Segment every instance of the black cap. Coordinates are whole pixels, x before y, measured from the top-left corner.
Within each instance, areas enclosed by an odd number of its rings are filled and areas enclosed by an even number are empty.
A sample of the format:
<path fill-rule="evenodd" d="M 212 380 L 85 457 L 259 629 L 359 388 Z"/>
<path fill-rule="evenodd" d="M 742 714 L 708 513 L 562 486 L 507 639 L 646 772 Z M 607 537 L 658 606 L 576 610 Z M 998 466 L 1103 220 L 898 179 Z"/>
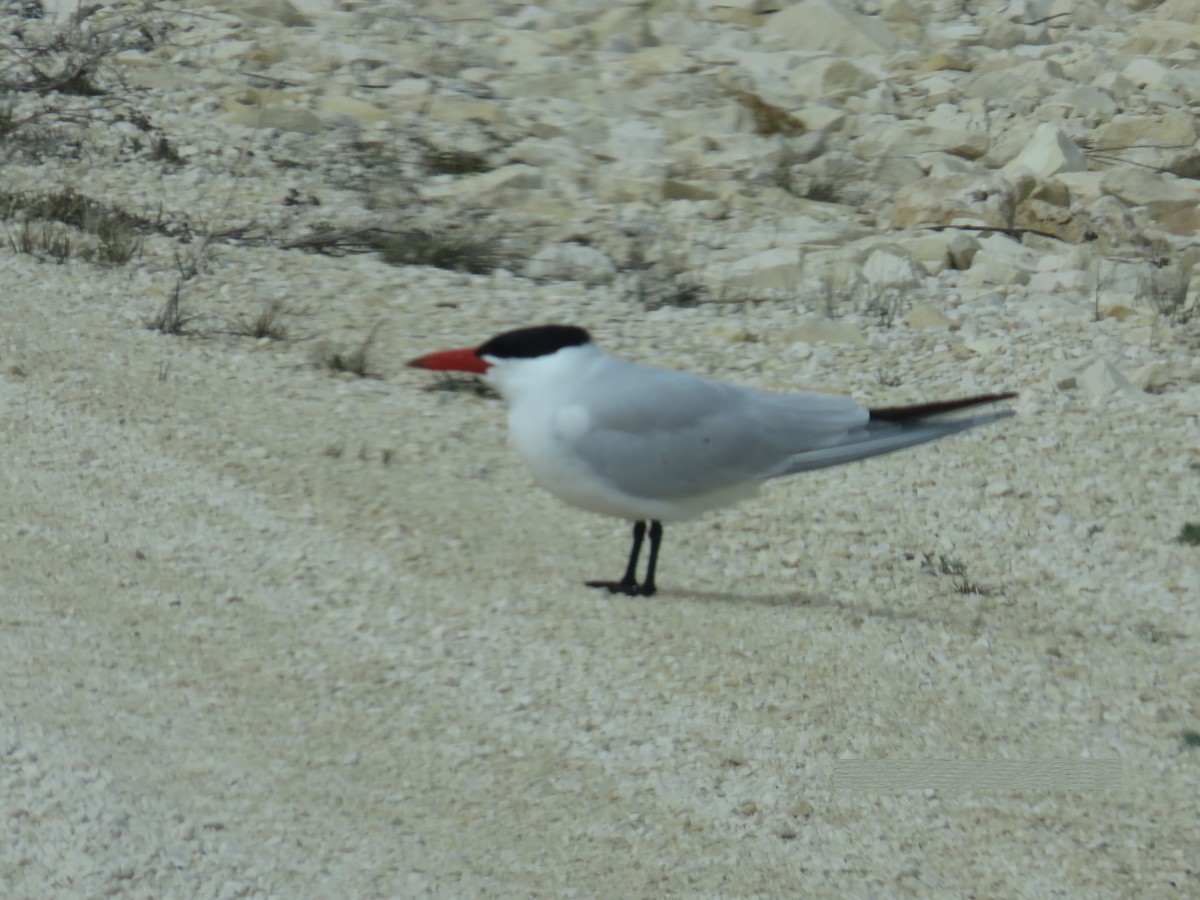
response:
<path fill-rule="evenodd" d="M 591 343 L 591 338 L 587 331 L 577 326 L 561 325 L 545 325 L 514 330 L 495 336 L 475 349 L 475 355 L 481 358 L 487 356 L 502 359 L 534 358 L 552 354 L 562 349 Z"/>

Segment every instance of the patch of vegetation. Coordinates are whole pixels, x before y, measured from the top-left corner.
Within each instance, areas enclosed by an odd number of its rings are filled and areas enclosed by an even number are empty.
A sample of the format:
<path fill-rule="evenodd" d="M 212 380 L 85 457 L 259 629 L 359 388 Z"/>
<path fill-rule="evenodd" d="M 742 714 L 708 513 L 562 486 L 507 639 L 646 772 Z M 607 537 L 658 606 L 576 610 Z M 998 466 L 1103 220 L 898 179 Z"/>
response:
<path fill-rule="evenodd" d="M 377 228 L 339 229 L 326 225 L 314 230 L 303 238 L 283 245 L 283 249 L 300 249 L 336 256 L 351 253 L 378 252 L 384 261 L 393 265 L 422 265 L 475 274 L 486 274 L 509 263 L 509 258 L 502 252 L 500 238 L 473 231 L 451 230 L 437 231 L 418 228 L 395 230 Z"/>
<path fill-rule="evenodd" d="M 485 173 L 493 169 L 485 153 L 453 149 L 443 149 L 431 147 L 422 153 L 420 163 L 426 174 L 435 175 L 445 174 L 457 176 Z"/>
<path fill-rule="evenodd" d="M 291 332 L 286 317 L 300 315 L 298 311 L 285 307 L 278 301 L 270 301 L 257 314 L 250 316 L 245 315 L 233 317 L 226 333 L 236 336 L 277 341 L 286 341 L 291 339 Z"/>
<path fill-rule="evenodd" d="M 642 247 L 635 243 L 629 257 L 621 268 L 629 274 L 623 281 L 623 294 L 631 301 L 648 310 L 670 307 L 693 307 L 707 299 L 710 291 L 677 265 L 664 261 L 648 262 Z"/>
<path fill-rule="evenodd" d="M 935 563 L 933 554 L 924 552 L 921 568 L 931 574 L 952 576 L 955 593 L 966 595 L 987 595 L 991 593 L 970 580 L 967 574 L 967 565 L 959 559 L 950 558 L 943 554 L 938 554 Z"/>
<path fill-rule="evenodd" d="M 61 265 L 71 257 L 72 246 L 69 236 L 63 228 L 46 223 L 36 223 L 28 221 L 23 222 L 16 235 L 9 234 L 9 244 L 15 252 L 32 255 L 40 259 L 50 259 Z"/>
<path fill-rule="evenodd" d="M 369 368 L 368 356 L 378 328 L 376 324 L 359 346 L 348 351 L 339 350 L 325 344 L 318 347 L 314 355 L 314 365 L 338 373 L 346 372 L 362 378 L 376 378 L 380 376 Z"/>
<path fill-rule="evenodd" d="M 165 135 L 160 135 L 151 142 L 151 150 L 150 154 L 152 159 L 174 166 L 182 165 L 184 161 L 178 151 Z"/>
<path fill-rule="evenodd" d="M 392 188 L 409 184 L 414 173 L 411 160 L 397 147 L 398 140 L 356 140 L 345 145 L 342 152 L 329 160 L 325 166 L 327 182 L 336 189 L 374 193 L 384 186 Z M 282 168 L 297 166 L 308 168 L 307 164 L 299 164 L 287 159 L 274 159 L 276 165 Z"/>
<path fill-rule="evenodd" d="M 1191 277 L 1190 261 L 1172 261 L 1164 256 L 1154 260 L 1139 274 L 1136 297 L 1146 303 L 1161 317 L 1176 324 L 1186 324 L 1196 312 L 1195 308 L 1189 306 L 1187 301 Z"/>
<path fill-rule="evenodd" d="M 45 253 L 61 263 L 71 256 L 106 266 L 124 265 L 141 252 L 143 232 L 154 226 L 143 218 L 99 202 L 67 188 L 40 194 L 0 192 L 0 220 L 10 220 L 20 215 L 24 221 L 19 239 L 9 241 L 17 251 L 41 255 Z M 72 240 L 68 233 L 49 227 L 45 223 L 59 223 L 80 232 L 91 240 Z M 43 223 L 40 229 L 33 222 Z"/>
<path fill-rule="evenodd" d="M 486 274 L 502 266 L 499 238 L 477 234 L 433 231 L 412 229 L 388 235 L 377 248 L 383 261 L 393 265 L 422 265 L 475 274 Z"/>
<path fill-rule="evenodd" d="M 810 201 L 826 203 L 842 203 L 842 193 L 840 185 L 831 179 L 824 179 L 818 178 L 812 180 L 800 196 Z"/>
<path fill-rule="evenodd" d="M 889 371 L 882 367 L 876 369 L 876 377 L 877 381 L 881 386 L 888 387 L 898 387 L 903 383 L 902 379 L 895 371 Z"/>
<path fill-rule="evenodd" d="M 1200 731 L 1189 729 L 1185 729 L 1181 734 L 1181 740 L 1184 747 L 1188 749 L 1200 749 Z"/>
<path fill-rule="evenodd" d="M 145 326 L 149 329 L 169 336 L 190 336 L 196 333 L 192 325 L 199 319 L 199 315 L 185 312 L 181 305 L 181 295 L 182 281 L 178 281 L 159 312 L 152 318 L 144 320 Z"/>
<path fill-rule="evenodd" d="M 4 64 L 0 68 L 0 97 L 16 98 L 0 109 L 0 146 L 37 160 L 50 156 L 78 157 L 95 127 L 129 121 L 145 133 L 154 131 L 148 119 L 135 105 L 133 94 L 123 90 L 122 68 L 114 64 L 115 55 L 132 50 L 147 51 L 161 44 L 171 27 L 170 13 L 155 9 L 153 4 L 78 4 L 68 18 L 26 16 L 19 26 L 7 29 Z M 133 145 L 140 149 L 141 143 L 135 137 Z"/>
<path fill-rule="evenodd" d="M 1192 546 L 1200 546 L 1200 522 L 1187 522 L 1182 527 L 1176 539 L 1178 542 Z"/>
<path fill-rule="evenodd" d="M 873 317 L 881 328 L 891 328 L 894 324 L 902 309 L 904 300 L 904 292 L 894 287 L 876 287 L 867 289 L 868 293 L 863 305 L 864 314 Z"/>
<path fill-rule="evenodd" d="M 755 133 L 761 136 L 769 136 L 778 134 L 789 136 L 804 134 L 807 130 L 801 121 L 782 108 L 769 103 L 757 94 L 747 91 L 740 91 L 737 95 L 738 102 L 752 113 L 755 124 Z"/>

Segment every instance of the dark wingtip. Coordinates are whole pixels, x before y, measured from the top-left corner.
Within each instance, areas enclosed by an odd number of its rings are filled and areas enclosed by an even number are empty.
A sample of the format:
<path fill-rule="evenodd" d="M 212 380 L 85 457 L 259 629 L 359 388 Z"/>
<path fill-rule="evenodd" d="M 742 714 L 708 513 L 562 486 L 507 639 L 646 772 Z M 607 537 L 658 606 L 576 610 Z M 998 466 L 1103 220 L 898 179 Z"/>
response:
<path fill-rule="evenodd" d="M 1004 392 L 965 398 L 907 406 L 880 408 L 871 408 L 869 412 L 872 420 L 886 421 L 898 423 L 910 422 L 955 411 L 966 408 L 1008 400 L 1017 397 L 1016 392 Z"/>

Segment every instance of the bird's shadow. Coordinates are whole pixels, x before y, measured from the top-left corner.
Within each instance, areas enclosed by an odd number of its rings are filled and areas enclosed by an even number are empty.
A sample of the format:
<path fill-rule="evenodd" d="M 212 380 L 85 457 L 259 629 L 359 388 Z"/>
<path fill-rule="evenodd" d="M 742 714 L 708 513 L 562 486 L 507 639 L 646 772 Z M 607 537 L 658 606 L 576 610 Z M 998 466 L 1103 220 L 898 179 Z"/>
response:
<path fill-rule="evenodd" d="M 788 592 L 753 594 L 689 590 L 684 589 L 659 592 L 661 597 L 675 597 L 702 603 L 724 603 L 742 606 L 747 605 L 780 608 L 805 608 L 829 610 L 866 618 L 900 621 L 910 621 L 944 625 L 954 623 L 954 619 L 944 615 L 936 615 L 919 610 L 901 609 L 889 606 L 839 600 L 828 595 L 802 592 Z M 970 613 L 959 622 L 965 625 L 974 624 L 980 613 L 979 607 L 964 607 L 964 612 Z"/>

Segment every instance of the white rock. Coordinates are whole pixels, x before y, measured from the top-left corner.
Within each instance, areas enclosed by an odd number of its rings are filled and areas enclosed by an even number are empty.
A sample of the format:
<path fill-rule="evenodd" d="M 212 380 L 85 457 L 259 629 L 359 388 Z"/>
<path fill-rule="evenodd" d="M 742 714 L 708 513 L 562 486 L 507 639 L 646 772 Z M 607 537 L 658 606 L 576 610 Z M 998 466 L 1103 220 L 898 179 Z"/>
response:
<path fill-rule="evenodd" d="M 902 239 L 897 242 L 906 250 L 912 260 L 922 265 L 928 274 L 935 275 L 947 269 L 965 270 L 969 268 L 972 260 L 979 247 L 978 241 L 968 233 L 947 230 L 938 232 L 932 232 Z"/>
<path fill-rule="evenodd" d="M 947 247 L 950 257 L 952 268 L 963 270 L 969 269 L 972 264 L 975 255 L 981 246 L 978 240 L 970 234 L 965 232 L 958 232 L 953 234 Z"/>
<path fill-rule="evenodd" d="M 845 123 L 847 118 L 845 111 L 834 107 L 817 104 L 793 111 L 792 115 L 809 131 L 835 132 L 841 129 Z"/>
<path fill-rule="evenodd" d="M 297 107 L 283 107 L 275 106 L 257 107 L 236 105 L 225 114 L 224 119 L 227 123 L 253 128 L 268 129 L 312 135 L 320 133 L 323 127 L 320 119 L 308 109 Z"/>
<path fill-rule="evenodd" d="M 1138 390 L 1120 371 L 1107 360 L 1101 358 L 1079 371 L 1076 376 L 1077 386 L 1089 397 L 1096 398 L 1115 393 L 1123 393 L 1136 394 Z"/>
<path fill-rule="evenodd" d="M 799 250 L 779 247 L 760 252 L 729 263 L 719 263 L 708 266 L 704 273 L 704 282 L 711 285 L 722 294 L 733 294 L 732 299 L 747 296 L 792 294 L 799 285 L 802 267 L 802 257 Z"/>
<path fill-rule="evenodd" d="M 663 128 L 640 120 L 632 120 L 619 123 L 612 127 L 607 145 L 607 151 L 614 159 L 627 163 L 643 163 L 656 170 L 667 164 L 667 133 Z"/>
<path fill-rule="evenodd" d="M 1078 379 L 1075 369 L 1069 365 L 1061 364 L 1053 368 L 1050 374 L 1050 380 L 1052 385 L 1059 390 L 1073 390 L 1077 388 L 1078 384 Z"/>
<path fill-rule="evenodd" d="M 1102 182 L 1105 172 L 1080 172 L 1065 172 L 1055 176 L 1055 180 L 1065 186 L 1068 190 L 1070 201 L 1088 207 L 1103 196 Z"/>
<path fill-rule="evenodd" d="M 1160 218 L 1176 212 L 1194 207 L 1200 202 L 1200 182 L 1184 179 L 1171 179 L 1143 169 L 1123 166 L 1110 169 L 1102 178 L 1101 187 L 1104 193 L 1115 197 L 1130 206 L 1145 206 L 1154 218 Z"/>
<path fill-rule="evenodd" d="M 943 225 L 972 223 L 997 227 L 1011 227 L 1015 208 L 1016 195 L 1012 184 L 1001 179 L 972 176 L 943 176 L 932 177 L 900 189 L 895 195 L 891 221 L 894 228 L 905 228 L 921 225 Z"/>
<path fill-rule="evenodd" d="M 426 184 L 422 189 L 423 196 L 496 203 L 500 198 L 541 188 L 543 183 L 543 175 L 538 169 L 527 165 L 513 164 L 477 175 L 458 178 L 446 183 Z"/>
<path fill-rule="evenodd" d="M 847 322 L 815 318 L 806 320 L 793 328 L 785 329 L 781 336 L 782 341 L 786 343 L 821 343 L 865 345 L 866 341 L 860 330 Z"/>
<path fill-rule="evenodd" d="M 546 246 L 537 252 L 529 261 L 525 269 L 525 276 L 538 280 L 554 280 L 575 281 L 590 285 L 607 284 L 615 278 L 617 271 L 615 264 L 607 255 L 595 248 L 576 243 L 560 243 Z"/>
<path fill-rule="evenodd" d="M 994 64 L 997 68 L 986 68 L 961 80 L 960 89 L 965 96 L 1007 106 L 1018 100 L 1038 101 L 1046 95 L 1069 86 L 1065 79 L 1062 65 L 1046 60 L 1012 63 L 1007 59 L 1000 59 Z M 1009 67 L 1003 67 L 1007 61 Z"/>
<path fill-rule="evenodd" d="M 802 0 L 769 17 L 763 29 L 766 33 L 782 39 L 788 46 L 812 50 L 824 50 L 846 56 L 865 56 L 893 53 L 901 43 L 886 24 L 877 18 L 860 15 L 848 4 L 834 0 Z"/>
<path fill-rule="evenodd" d="M 861 92 L 875 85 L 880 80 L 849 60 L 831 57 L 817 59 L 793 69 L 787 73 L 787 83 L 796 93 L 808 98 L 834 97 Z"/>
<path fill-rule="evenodd" d="M 1173 381 L 1172 375 L 1168 367 L 1160 363 L 1152 362 L 1139 367 L 1128 374 L 1130 382 L 1143 391 L 1150 393 L 1159 392 Z"/>
<path fill-rule="evenodd" d="M 266 22 L 276 23 L 290 27 L 306 27 L 312 25 L 312 21 L 302 13 L 288 0 L 257 0 L 249 3 L 224 3 L 219 5 L 226 7 L 232 12 L 255 24 Z"/>
<path fill-rule="evenodd" d="M 904 315 L 904 321 L 909 327 L 918 329 L 941 328 L 950 326 L 951 320 L 936 306 L 930 303 L 921 303 L 916 305 Z"/>
<path fill-rule="evenodd" d="M 1093 84 L 1085 85 L 1058 93 L 1047 99 L 1047 105 L 1061 105 L 1070 111 L 1067 115 L 1082 116 L 1104 121 L 1117 114 L 1120 106 L 1110 91 Z"/>
<path fill-rule="evenodd" d="M 1021 168 L 1027 169 L 1039 177 L 1046 178 L 1065 172 L 1087 171 L 1088 166 L 1086 158 L 1071 138 L 1053 123 L 1044 123 L 1036 129 L 1032 138 L 1024 150 L 1002 169 L 1008 175 Z"/>
<path fill-rule="evenodd" d="M 924 272 L 916 266 L 912 260 L 901 247 L 894 245 L 886 249 L 877 249 L 870 254 L 863 265 L 862 274 L 869 284 L 875 289 L 888 288 L 906 289 L 917 287 L 924 281 Z"/>

